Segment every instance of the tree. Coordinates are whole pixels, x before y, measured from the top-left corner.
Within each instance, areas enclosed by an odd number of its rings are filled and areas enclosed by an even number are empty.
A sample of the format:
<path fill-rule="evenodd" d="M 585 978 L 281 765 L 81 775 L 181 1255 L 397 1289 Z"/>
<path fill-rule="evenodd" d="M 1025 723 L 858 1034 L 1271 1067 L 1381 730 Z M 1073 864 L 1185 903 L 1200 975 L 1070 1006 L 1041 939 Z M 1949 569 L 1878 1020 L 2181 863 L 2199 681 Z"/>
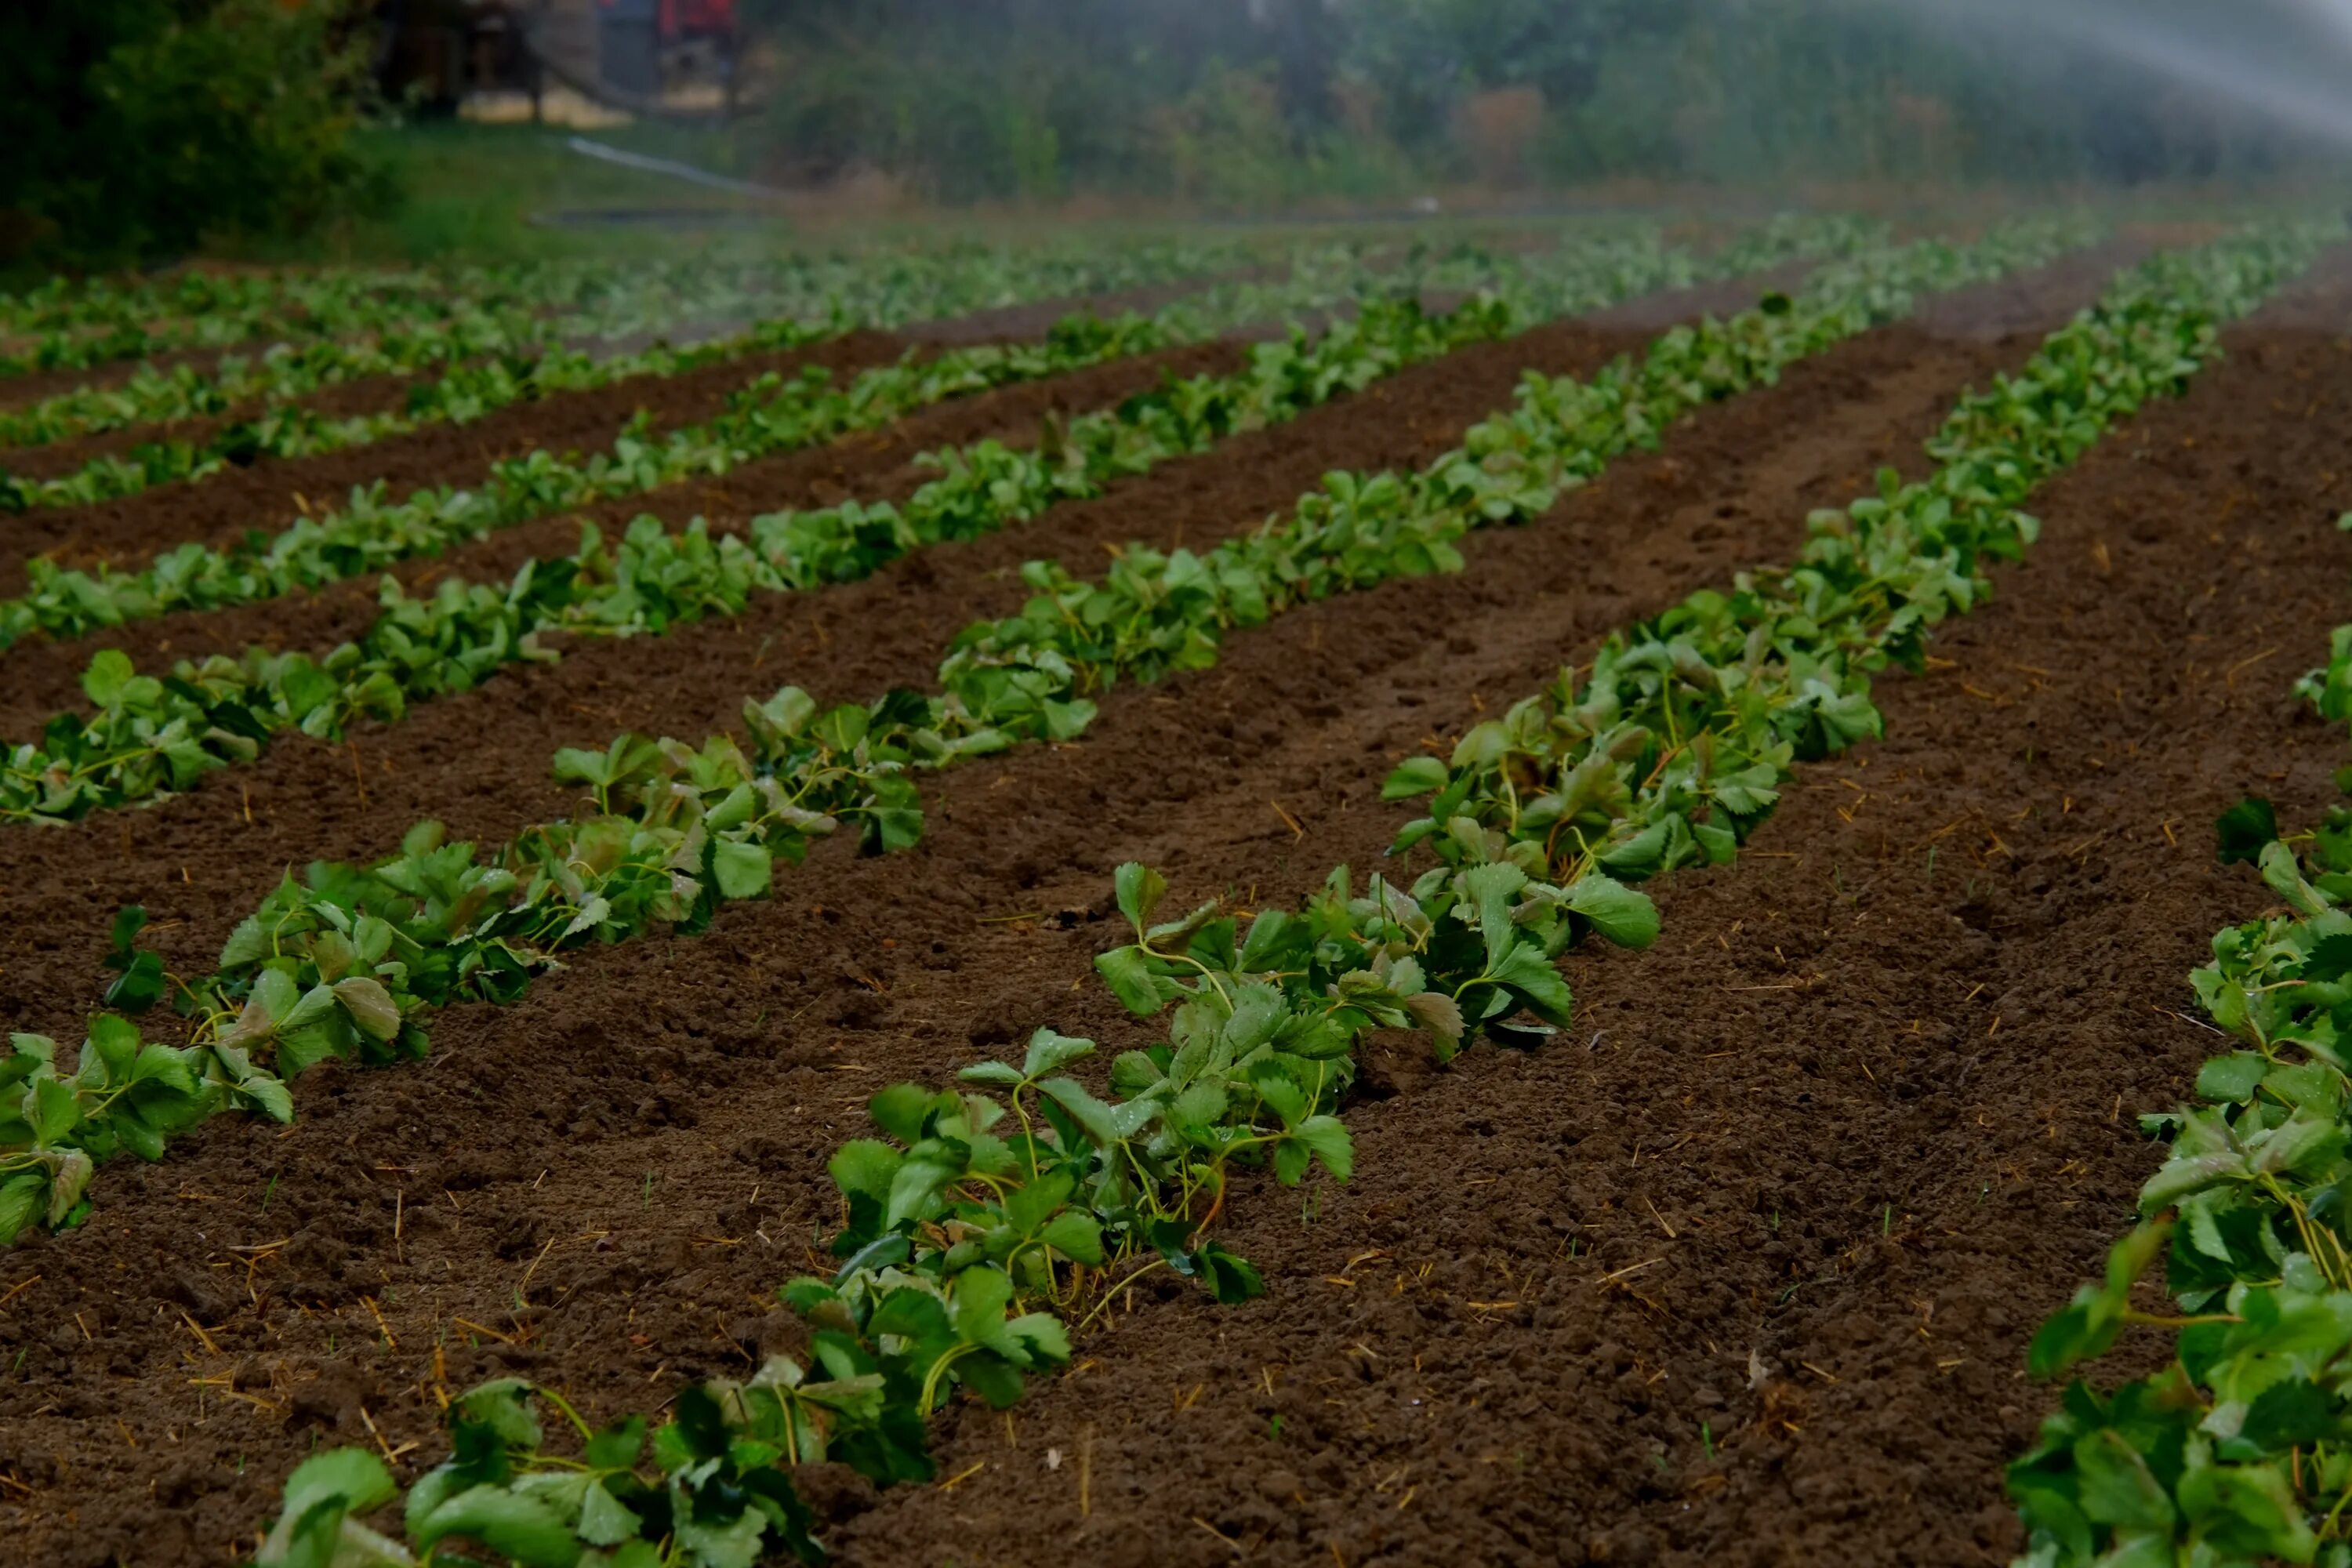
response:
<path fill-rule="evenodd" d="M 347 141 L 363 84 L 364 64 L 344 30 L 341 6 L 328 0 L 15 0 L 0 9 L 0 258 L 87 266 L 149 259 L 186 250 L 209 235 L 268 235 L 299 231 L 367 194 L 373 181 Z"/>

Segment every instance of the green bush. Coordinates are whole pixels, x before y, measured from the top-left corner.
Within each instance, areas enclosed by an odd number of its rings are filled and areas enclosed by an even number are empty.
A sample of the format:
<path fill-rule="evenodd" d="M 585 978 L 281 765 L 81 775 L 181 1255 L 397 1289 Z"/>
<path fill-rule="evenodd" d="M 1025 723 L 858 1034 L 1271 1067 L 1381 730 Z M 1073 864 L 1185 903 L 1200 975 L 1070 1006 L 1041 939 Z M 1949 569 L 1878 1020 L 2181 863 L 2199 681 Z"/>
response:
<path fill-rule="evenodd" d="M 380 181 L 352 151 L 349 134 L 366 84 L 365 58 L 347 29 L 344 0 L 24 0 L 0 9 L 0 143 L 12 151 L 0 163 L 0 260 L 76 267 L 113 265 L 182 253 L 208 237 L 276 237 L 302 232 L 338 212 L 381 197 Z"/>

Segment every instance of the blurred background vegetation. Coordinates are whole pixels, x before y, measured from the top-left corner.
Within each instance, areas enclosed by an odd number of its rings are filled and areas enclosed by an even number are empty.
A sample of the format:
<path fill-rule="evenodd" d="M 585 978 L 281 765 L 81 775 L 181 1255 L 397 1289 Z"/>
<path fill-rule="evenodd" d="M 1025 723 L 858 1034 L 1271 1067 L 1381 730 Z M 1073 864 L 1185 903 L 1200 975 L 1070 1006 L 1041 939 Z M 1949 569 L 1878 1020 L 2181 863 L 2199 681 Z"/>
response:
<path fill-rule="evenodd" d="M 2097 47 L 2095 29 L 2057 40 L 2021 35 L 2017 16 L 1970 26 L 1968 13 L 1867 0 L 752 0 L 778 73 L 764 127 L 776 155 L 824 170 L 866 163 L 940 199 L 1060 197 L 1076 191 L 1119 192 L 1246 207 L 1332 196 L 1376 198 L 1433 184 L 1554 188 L 1619 180 L 1786 186 L 1801 181 L 1948 181 L 2042 184 L 2269 175 L 2309 154 L 2311 142 L 2258 110 L 2231 107 Z M 2121 15 L 2292 37 L 2293 10 L 2248 0 L 2230 8 L 2144 1 Z M 2051 8 L 2095 24 L 2102 8 L 2055 0 Z"/>
<path fill-rule="evenodd" d="M 724 94 L 673 114 L 635 77 L 634 116 L 609 116 L 597 136 L 798 194 L 864 192 L 869 207 L 1257 214 L 1396 206 L 1419 199 L 1517 201 L 1722 190 L 1760 207 L 1818 186 L 2017 191 L 2175 181 L 2246 186 L 2333 167 L 2337 132 L 2265 101 L 2277 81 L 2332 58 L 2322 90 L 2343 78 L 2346 40 L 2317 35 L 2303 0 L 9 0 L 0 21 L 0 262 L 95 267 L 219 248 L 255 254 L 528 253 L 579 244 L 530 220 L 547 202 L 728 205 L 634 172 L 586 164 L 545 127 L 447 124 L 482 101 L 548 85 L 530 47 L 568 11 L 591 29 L 635 4 L 667 29 L 683 2 L 723 51 Z M 2114 38 L 2153 27 L 2162 47 Z"/>
<path fill-rule="evenodd" d="M 363 31 L 344 6 L 268 0 L 10 0 L 0 7 L 0 261 L 30 259 L 95 267 L 187 252 L 211 235 L 279 236 L 306 233 L 340 216 L 383 207 L 397 198 L 382 168 L 355 153 L 350 132 L 372 103 Z"/>

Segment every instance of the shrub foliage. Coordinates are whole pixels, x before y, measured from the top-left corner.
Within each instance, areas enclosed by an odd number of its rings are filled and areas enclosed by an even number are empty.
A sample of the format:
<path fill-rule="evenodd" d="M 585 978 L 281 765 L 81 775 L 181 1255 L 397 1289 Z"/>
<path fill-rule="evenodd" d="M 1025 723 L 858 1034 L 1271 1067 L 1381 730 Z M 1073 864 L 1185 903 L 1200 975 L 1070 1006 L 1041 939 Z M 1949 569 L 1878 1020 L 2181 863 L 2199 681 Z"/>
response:
<path fill-rule="evenodd" d="M 264 237 L 299 232 L 369 195 L 374 182 L 348 140 L 367 72 L 344 0 L 34 0 L 0 8 L 0 143 L 11 151 L 0 163 L 0 261 L 92 267 L 181 254 L 206 237 Z"/>

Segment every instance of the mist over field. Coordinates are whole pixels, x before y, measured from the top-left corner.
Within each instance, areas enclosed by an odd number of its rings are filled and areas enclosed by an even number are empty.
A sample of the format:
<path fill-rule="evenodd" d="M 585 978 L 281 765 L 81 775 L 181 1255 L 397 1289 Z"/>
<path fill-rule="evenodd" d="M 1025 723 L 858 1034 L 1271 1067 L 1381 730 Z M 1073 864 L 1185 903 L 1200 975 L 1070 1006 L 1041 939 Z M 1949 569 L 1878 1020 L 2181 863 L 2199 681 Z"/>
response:
<path fill-rule="evenodd" d="M 2336 0 L 2253 0 L 2245 5 L 1932 0 L 759 0 L 750 15 L 755 74 L 772 83 L 751 145 L 777 178 L 878 177 L 938 199 L 1051 199 L 1097 192 L 1260 207 L 1307 198 L 1368 198 L 1454 184 L 1517 191 L 1627 181 L 1737 183 L 1939 180 L 2017 185 L 2279 177 L 2322 165 L 2352 142 L 2352 8 Z"/>
<path fill-rule="evenodd" d="M 2068 70 L 2084 68 L 2118 76 L 2118 89 L 2127 90 L 2133 80 L 2179 115 L 2240 121 L 2244 128 L 2305 136 L 2340 150 L 2352 144 L 2352 3 L 2342 0 L 2252 0 L 2228 6 L 2180 4 L 2173 0 L 2072 0 L 2051 6 L 2017 0 L 1885 0 L 1916 11 L 1937 42 L 1990 39 L 2012 69 L 2028 74 L 2026 91 L 2045 96 L 2064 90 Z"/>
<path fill-rule="evenodd" d="M 2352 0 L 84 0 L 0 13 L 0 264 L 104 265 L 182 255 L 223 239 L 262 252 L 332 241 L 426 257 L 455 244 L 544 249 L 530 230 L 594 207 L 649 209 L 679 200 L 683 183 L 758 199 L 781 194 L 854 215 L 1000 211 L 1246 216 L 1650 201 L 1700 191 L 1743 208 L 1962 191 L 2021 197 L 2147 188 L 2304 192 L 2335 178 L 2352 142 Z M 566 147 L 572 135 L 604 139 L 603 169 Z"/>

